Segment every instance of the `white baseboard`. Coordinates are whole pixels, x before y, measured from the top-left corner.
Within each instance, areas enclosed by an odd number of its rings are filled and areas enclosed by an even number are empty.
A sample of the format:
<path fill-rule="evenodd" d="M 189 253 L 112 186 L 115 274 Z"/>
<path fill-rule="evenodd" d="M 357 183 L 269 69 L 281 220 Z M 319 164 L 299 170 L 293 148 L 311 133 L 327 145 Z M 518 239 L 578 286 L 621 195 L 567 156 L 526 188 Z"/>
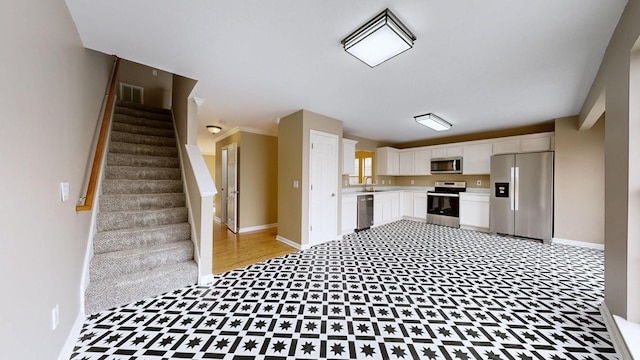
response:
<path fill-rule="evenodd" d="M 77 316 L 68 335 L 64 345 L 58 356 L 58 360 L 68 360 L 71 356 L 76 345 L 85 320 L 84 308 L 82 307 L 77 315 Z"/>
<path fill-rule="evenodd" d="M 460 229 L 477 231 L 486 233 L 490 232 L 488 228 L 480 227 L 465 225 L 460 225 Z"/>
<path fill-rule="evenodd" d="M 221 218 L 220 218 L 216 216 L 214 216 L 214 221 L 217 223 L 222 223 L 222 222 Z"/>
<path fill-rule="evenodd" d="M 250 227 L 240 228 L 238 229 L 238 233 L 243 233 L 256 231 L 270 229 L 278 226 L 277 222 L 272 224 L 268 224 L 255 226 Z"/>
<path fill-rule="evenodd" d="M 621 332 L 614 318 L 610 312 L 605 302 L 600 305 L 600 312 L 603 318 L 606 327 L 610 336 L 615 349 L 618 356 L 620 360 L 633 360 L 633 358 Z"/>
<path fill-rule="evenodd" d="M 576 246 L 595 249 L 600 250 L 604 250 L 604 244 L 599 244 L 587 242 L 557 238 L 554 237 L 552 240 L 552 244 L 560 244 Z"/>
<path fill-rule="evenodd" d="M 301 245 L 290 240 L 279 235 L 277 235 L 276 238 L 276 240 L 299 250 L 303 250 L 302 246 Z"/>
<path fill-rule="evenodd" d="M 214 275 L 212 274 L 206 274 L 208 275 L 201 276 L 199 279 L 199 285 L 209 285 L 213 283 L 214 279 Z"/>

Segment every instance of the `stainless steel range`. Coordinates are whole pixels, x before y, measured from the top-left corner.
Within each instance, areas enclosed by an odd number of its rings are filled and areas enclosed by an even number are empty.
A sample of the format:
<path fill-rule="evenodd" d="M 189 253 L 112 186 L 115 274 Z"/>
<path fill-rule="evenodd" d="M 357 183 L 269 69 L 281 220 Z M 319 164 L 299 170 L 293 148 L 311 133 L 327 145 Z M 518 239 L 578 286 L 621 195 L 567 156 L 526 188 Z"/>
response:
<path fill-rule="evenodd" d="M 428 192 L 427 197 L 428 201 L 427 206 L 427 223 L 459 228 L 459 192 L 466 192 L 466 182 L 444 181 L 436 181 L 434 192 Z"/>

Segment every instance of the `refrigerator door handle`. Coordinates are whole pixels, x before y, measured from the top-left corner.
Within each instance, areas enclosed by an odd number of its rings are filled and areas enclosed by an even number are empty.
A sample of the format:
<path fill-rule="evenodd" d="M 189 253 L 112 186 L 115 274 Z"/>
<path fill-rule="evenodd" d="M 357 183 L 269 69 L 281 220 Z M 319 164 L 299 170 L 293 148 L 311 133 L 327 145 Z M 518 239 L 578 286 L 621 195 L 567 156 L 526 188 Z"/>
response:
<path fill-rule="evenodd" d="M 515 180 L 514 187 L 515 195 L 514 197 L 515 211 L 519 211 L 519 176 L 520 178 L 519 171 L 519 167 L 515 167 Z"/>
<path fill-rule="evenodd" d="M 510 171 L 510 188 L 509 192 L 510 192 L 509 196 L 510 200 L 510 207 L 513 212 L 515 209 L 514 187 L 515 181 L 515 168 L 511 166 Z"/>

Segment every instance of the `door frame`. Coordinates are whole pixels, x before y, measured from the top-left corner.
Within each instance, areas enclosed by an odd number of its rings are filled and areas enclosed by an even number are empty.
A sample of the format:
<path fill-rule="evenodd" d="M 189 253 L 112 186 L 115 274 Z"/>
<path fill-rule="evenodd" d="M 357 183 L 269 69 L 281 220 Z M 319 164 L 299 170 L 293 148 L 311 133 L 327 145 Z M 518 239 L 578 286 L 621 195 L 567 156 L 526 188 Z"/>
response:
<path fill-rule="evenodd" d="M 338 228 L 339 223 L 338 219 L 340 207 L 339 201 L 339 181 L 338 177 L 340 173 L 339 169 L 340 161 L 340 138 L 337 134 L 328 133 L 316 130 L 310 130 L 309 141 L 309 166 L 308 170 L 309 182 L 309 210 L 308 214 L 309 218 L 308 237 L 308 245 L 313 246 L 328 241 L 336 239 L 340 232 Z M 320 214 L 321 217 L 325 216 L 334 219 L 333 224 L 333 228 L 330 232 L 331 236 L 320 241 L 313 241 L 314 237 L 312 231 L 312 227 L 314 223 L 314 217 L 317 212 L 314 212 L 314 193 L 311 187 L 314 183 L 314 176 L 313 167 L 314 169 L 313 145 L 315 136 L 319 136 L 334 139 L 336 145 L 334 158 L 335 162 L 335 175 L 331 182 L 333 189 L 334 196 L 332 197 L 335 204 L 332 204 L 332 209 L 326 214 Z"/>

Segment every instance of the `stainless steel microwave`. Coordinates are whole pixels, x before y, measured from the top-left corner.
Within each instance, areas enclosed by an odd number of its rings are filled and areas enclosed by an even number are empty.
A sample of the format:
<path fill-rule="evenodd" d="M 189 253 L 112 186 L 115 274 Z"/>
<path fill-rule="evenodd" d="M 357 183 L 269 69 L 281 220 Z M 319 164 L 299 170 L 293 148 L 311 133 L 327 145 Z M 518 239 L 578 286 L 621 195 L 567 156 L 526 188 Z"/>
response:
<path fill-rule="evenodd" d="M 462 157 L 451 157 L 447 158 L 431 158 L 431 174 L 462 174 Z"/>

